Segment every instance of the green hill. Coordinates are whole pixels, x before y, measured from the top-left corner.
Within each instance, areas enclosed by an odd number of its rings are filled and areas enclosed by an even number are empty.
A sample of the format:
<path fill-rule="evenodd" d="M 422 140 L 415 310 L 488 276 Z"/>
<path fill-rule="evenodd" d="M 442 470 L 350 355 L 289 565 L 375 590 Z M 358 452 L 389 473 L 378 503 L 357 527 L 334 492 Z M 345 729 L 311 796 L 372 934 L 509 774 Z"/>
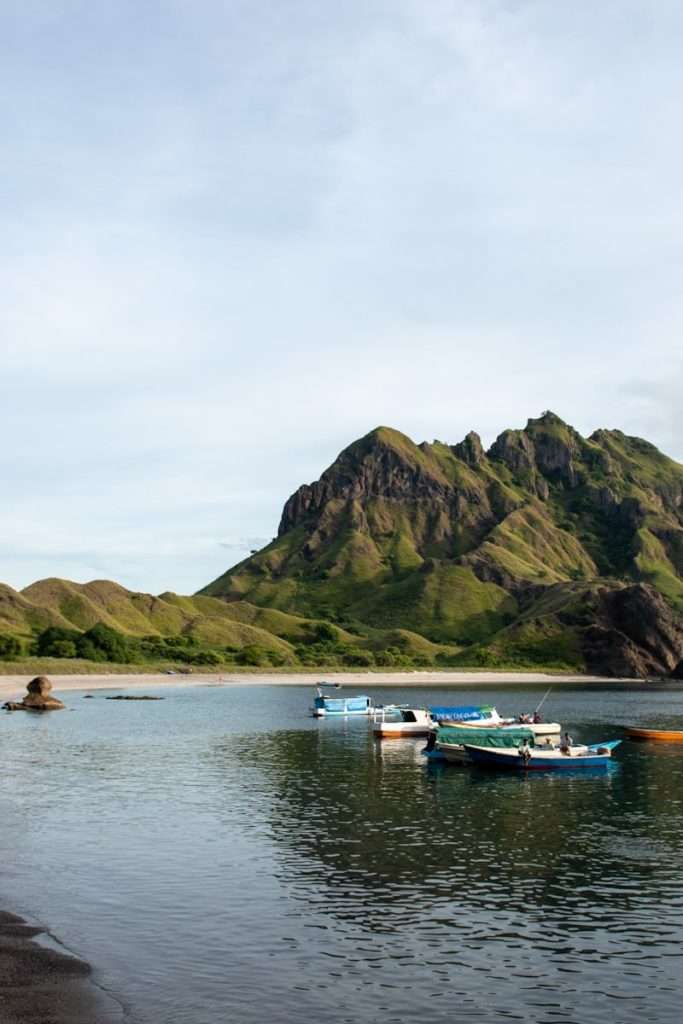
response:
<path fill-rule="evenodd" d="M 417 444 L 399 432 L 382 426 L 347 447 L 315 483 L 300 487 L 285 504 L 276 540 L 205 587 L 201 594 L 311 618 L 323 618 L 369 635 L 374 630 L 400 629 L 417 633 L 430 642 L 459 648 L 452 660 L 465 664 L 558 664 L 610 673 L 641 675 L 671 672 L 683 654 L 683 468 L 646 441 L 612 430 L 599 430 L 586 439 L 550 411 L 520 430 L 505 430 L 487 452 L 474 432 L 454 446 L 439 442 Z"/>
<path fill-rule="evenodd" d="M 347 447 L 315 483 L 301 486 L 285 503 L 276 540 L 231 569 L 193 597 L 136 593 L 108 580 L 79 584 L 57 579 L 42 580 L 19 592 L 0 584 L 0 658 L 17 650 L 65 658 L 90 657 L 215 664 L 238 662 L 255 665 L 544 666 L 629 676 L 683 674 L 683 467 L 645 441 L 614 430 L 598 430 L 587 439 L 549 411 L 520 430 L 505 430 L 487 452 L 473 431 L 460 444 L 416 443 L 396 430 L 381 426 Z"/>
<path fill-rule="evenodd" d="M 243 601 L 230 603 L 208 596 L 185 597 L 168 592 L 158 596 L 130 591 L 111 581 L 94 581 L 84 585 L 53 578 L 37 582 L 19 592 L 0 584 L 0 655 L 8 637 L 18 640 L 24 654 L 35 654 L 42 641 L 48 641 L 47 656 L 54 657 L 68 649 L 53 646 L 66 640 L 69 644 L 103 626 L 124 638 L 129 660 L 140 662 L 188 662 L 199 665 L 239 663 L 256 665 L 373 664 L 388 650 L 393 664 L 431 662 L 437 655 L 454 656 L 458 650 L 452 646 L 436 644 L 417 634 L 404 630 L 373 630 L 354 633 L 320 619 L 307 618 Z"/>

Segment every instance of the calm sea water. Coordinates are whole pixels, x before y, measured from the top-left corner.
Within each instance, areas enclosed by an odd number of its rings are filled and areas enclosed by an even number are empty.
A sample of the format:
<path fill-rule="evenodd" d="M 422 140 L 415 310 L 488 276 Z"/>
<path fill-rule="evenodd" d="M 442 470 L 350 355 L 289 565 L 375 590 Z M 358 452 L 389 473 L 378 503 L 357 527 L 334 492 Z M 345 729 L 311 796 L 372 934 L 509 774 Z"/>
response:
<path fill-rule="evenodd" d="M 0 717 L 0 906 L 30 914 L 96 967 L 96 979 L 122 1001 L 130 1020 L 142 1024 L 215 1024 L 227 1022 L 392 1022 L 480 1020 L 585 1024 L 680 1020 L 683 925 L 683 747 L 624 742 L 608 772 L 523 777 L 424 763 L 420 740 L 374 741 L 365 719 L 319 722 L 307 717 L 312 687 L 206 687 L 159 691 L 162 702 L 113 702 L 68 694 L 69 711 L 41 716 L 16 713 Z M 549 717 L 567 725 L 576 739 L 595 740 L 620 735 L 622 723 L 683 725 L 683 686 L 556 689 L 543 706 Z M 494 702 L 504 714 L 534 708 L 544 687 L 481 688 L 474 690 L 376 689 L 376 699 L 442 703 Z"/>

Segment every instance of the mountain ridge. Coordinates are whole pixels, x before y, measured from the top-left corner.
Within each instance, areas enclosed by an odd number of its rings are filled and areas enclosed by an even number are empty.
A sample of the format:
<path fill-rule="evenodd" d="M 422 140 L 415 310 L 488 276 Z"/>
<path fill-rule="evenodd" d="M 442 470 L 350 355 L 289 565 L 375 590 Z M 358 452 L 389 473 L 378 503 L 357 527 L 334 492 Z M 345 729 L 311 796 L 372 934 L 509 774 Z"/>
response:
<path fill-rule="evenodd" d="M 232 601 L 243 600 L 304 615 L 316 614 L 373 628 L 393 626 L 414 629 L 433 642 L 457 644 L 482 657 L 482 643 L 494 648 L 528 603 L 540 598 L 549 586 L 562 584 L 571 596 L 569 584 L 583 579 L 596 591 L 634 589 L 631 601 L 656 605 L 666 638 L 657 652 L 624 638 L 635 672 L 670 670 L 677 651 L 676 633 L 683 606 L 683 467 L 645 440 L 601 428 L 586 438 L 550 410 L 522 428 L 504 430 L 487 450 L 474 430 L 454 446 L 440 441 L 416 443 L 399 431 L 382 425 L 346 447 L 316 482 L 302 485 L 286 500 L 275 541 L 224 573 L 200 592 Z M 575 626 L 574 663 L 588 667 L 600 646 L 584 624 L 581 638 Z M 603 626 L 593 622 L 594 629 L 612 629 L 603 600 Z"/>
<path fill-rule="evenodd" d="M 475 430 L 453 445 L 437 440 L 416 444 L 405 434 L 388 426 L 378 426 L 346 447 L 317 480 L 300 487 L 285 501 L 276 538 L 192 596 L 139 594 L 107 580 L 82 584 L 56 579 L 40 580 L 19 592 L 0 584 L 0 648 L 57 652 L 64 658 L 96 641 L 114 650 L 123 647 L 106 629 L 130 638 L 127 649 L 143 659 L 187 648 L 186 659 L 257 664 L 537 667 L 636 677 L 683 674 L 683 467 L 644 439 L 601 428 L 586 438 L 549 410 L 519 429 L 504 430 L 486 450 Z"/>

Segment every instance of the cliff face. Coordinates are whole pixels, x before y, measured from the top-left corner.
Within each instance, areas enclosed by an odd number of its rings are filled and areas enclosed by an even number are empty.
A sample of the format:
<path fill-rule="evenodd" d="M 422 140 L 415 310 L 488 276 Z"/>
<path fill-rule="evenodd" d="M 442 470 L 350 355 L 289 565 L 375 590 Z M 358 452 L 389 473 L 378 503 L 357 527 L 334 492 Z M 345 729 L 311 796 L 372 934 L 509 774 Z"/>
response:
<path fill-rule="evenodd" d="M 404 627 L 432 639 L 482 651 L 481 644 L 503 643 L 527 605 L 557 586 L 568 591 L 579 581 L 597 594 L 593 615 L 579 624 L 559 623 L 562 631 L 572 630 L 573 663 L 639 675 L 671 670 L 682 655 L 679 615 L 683 609 L 683 468 L 646 441 L 603 429 L 586 438 L 549 411 L 519 430 L 505 430 L 486 452 L 476 432 L 453 446 L 438 441 L 418 445 L 397 431 L 382 426 L 346 448 L 316 482 L 299 488 L 285 503 L 276 541 L 208 586 L 203 592 L 233 600 L 244 599 L 298 613 L 358 623 L 369 628 Z M 628 597 L 623 583 L 651 585 L 630 588 Z"/>
<path fill-rule="evenodd" d="M 586 663 L 593 673 L 631 677 L 666 676 L 674 672 L 683 654 L 683 630 L 681 621 L 654 588 L 640 584 L 612 590 L 604 590 L 601 594 L 595 622 L 586 628 L 583 639 Z"/>

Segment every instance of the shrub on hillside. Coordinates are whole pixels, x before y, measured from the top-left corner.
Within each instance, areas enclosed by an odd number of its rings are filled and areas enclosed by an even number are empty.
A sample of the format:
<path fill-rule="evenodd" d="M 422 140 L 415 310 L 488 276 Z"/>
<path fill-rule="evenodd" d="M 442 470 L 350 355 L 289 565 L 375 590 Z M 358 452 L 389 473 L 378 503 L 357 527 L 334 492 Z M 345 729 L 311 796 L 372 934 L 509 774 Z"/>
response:
<path fill-rule="evenodd" d="M 9 635 L 0 635 L 0 658 L 5 659 L 10 659 L 18 657 L 22 654 L 22 644 L 16 637 Z"/>
<path fill-rule="evenodd" d="M 375 665 L 375 659 L 371 652 L 362 650 L 357 648 L 347 648 L 342 657 L 343 664 L 361 667 L 369 667 Z"/>
<path fill-rule="evenodd" d="M 336 644 L 339 639 L 339 630 L 331 624 L 323 622 L 316 625 L 314 631 L 316 642 L 323 644 Z"/>
<path fill-rule="evenodd" d="M 133 654 L 132 644 L 123 634 L 101 622 L 99 622 L 76 640 L 76 648 L 81 656 L 81 644 L 86 643 L 93 646 L 99 657 L 95 660 L 100 660 L 123 663 L 129 660 Z"/>
<path fill-rule="evenodd" d="M 81 636 L 77 631 L 59 627 L 49 627 L 36 637 L 35 650 L 36 654 L 43 657 L 63 657 L 64 655 L 57 653 L 60 649 L 59 644 L 66 642 L 71 643 L 75 645 Z"/>
<path fill-rule="evenodd" d="M 237 663 L 245 665 L 254 666 L 268 665 L 269 661 L 268 652 L 259 645 L 253 644 L 251 645 L 246 645 L 239 653 L 236 658 Z"/>
<path fill-rule="evenodd" d="M 77 657 L 78 653 L 76 645 L 72 640 L 55 640 L 51 647 L 51 656 L 58 658 L 73 658 Z"/>
<path fill-rule="evenodd" d="M 202 664 L 211 666 L 215 666 L 221 664 L 222 659 L 218 652 L 211 650 L 207 650 L 195 655 L 196 664 Z"/>

